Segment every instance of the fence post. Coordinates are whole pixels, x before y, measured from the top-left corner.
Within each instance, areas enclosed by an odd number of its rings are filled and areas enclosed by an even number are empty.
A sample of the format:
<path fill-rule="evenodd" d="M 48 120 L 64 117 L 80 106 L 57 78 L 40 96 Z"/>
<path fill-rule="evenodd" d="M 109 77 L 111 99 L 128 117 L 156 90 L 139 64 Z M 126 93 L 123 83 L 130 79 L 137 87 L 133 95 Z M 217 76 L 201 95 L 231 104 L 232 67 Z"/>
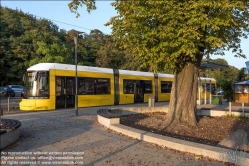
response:
<path fill-rule="evenodd" d="M 245 116 L 244 109 L 244 103 L 242 103 L 242 110 L 243 116 Z"/>
<path fill-rule="evenodd" d="M 9 96 L 8 98 L 8 113 L 9 111 Z"/>
<path fill-rule="evenodd" d="M 199 88 L 198 92 L 199 104 L 200 106 L 201 104 L 201 87 L 199 85 L 198 89 Z"/>
<path fill-rule="evenodd" d="M 201 102 L 201 88 L 199 86 L 199 105 L 203 104 Z"/>
<path fill-rule="evenodd" d="M 2 124 L 1 121 L 1 116 L 3 116 L 3 109 L 0 109 L 0 128 Z"/>
<path fill-rule="evenodd" d="M 229 112 L 231 115 L 231 102 L 229 102 Z"/>

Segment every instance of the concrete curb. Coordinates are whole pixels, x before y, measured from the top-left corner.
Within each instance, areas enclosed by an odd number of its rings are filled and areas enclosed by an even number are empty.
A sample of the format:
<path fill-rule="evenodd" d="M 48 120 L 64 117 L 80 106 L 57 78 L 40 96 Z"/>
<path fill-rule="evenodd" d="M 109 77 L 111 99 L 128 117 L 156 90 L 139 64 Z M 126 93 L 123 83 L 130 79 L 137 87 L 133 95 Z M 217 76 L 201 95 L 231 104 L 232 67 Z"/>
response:
<path fill-rule="evenodd" d="M 199 156 L 206 157 L 214 159 L 225 162 L 229 162 L 237 164 L 243 166 L 248 166 L 249 160 L 249 153 L 245 153 L 245 152 L 226 149 L 224 148 L 211 146 L 192 142 L 187 141 L 173 138 L 171 137 L 163 136 L 145 131 L 140 130 L 125 126 L 120 124 L 120 118 L 111 118 L 111 119 L 103 117 L 97 114 L 98 122 L 108 128 L 113 130 L 117 132 L 136 139 L 141 140 L 162 146 L 167 147 L 184 152 L 188 152 Z M 140 113 L 146 111 L 153 110 L 150 112 L 158 112 L 154 109 L 149 109 L 151 108 L 145 109 L 138 108 L 131 110 L 128 109 L 130 108 L 125 108 L 121 109 L 117 109 L 120 111 L 110 110 L 110 112 L 115 113 L 115 112 L 120 115 L 127 115 L 131 113 L 129 112 L 133 112 L 133 114 Z M 124 110 L 123 114 L 122 110 Z"/>
<path fill-rule="evenodd" d="M 11 144 L 12 144 L 19 139 L 20 135 L 20 127 L 16 129 L 10 129 L 6 131 L 6 133 L 0 135 L 1 145 L 0 149 L 2 149 Z"/>
<path fill-rule="evenodd" d="M 119 115 L 119 116 L 124 115 L 128 115 L 142 113 L 162 112 L 168 113 L 168 107 L 123 107 L 125 108 L 111 109 L 110 110 L 111 113 Z M 197 109 L 196 114 L 196 115 L 207 116 L 224 116 L 229 115 L 240 116 L 244 114 L 242 112 L 234 111 L 229 112 L 229 110 L 218 110 L 206 108 L 200 108 L 202 109 Z M 249 116 L 249 112 L 245 112 L 245 116 Z"/>
<path fill-rule="evenodd" d="M 208 116 L 221 116 L 232 115 L 237 116 L 241 116 L 244 114 L 241 112 L 233 111 L 229 112 L 229 110 L 221 110 L 207 109 L 203 108 L 205 109 L 198 109 L 197 111 L 197 115 Z M 249 116 L 249 113 L 247 112 L 245 112 L 245 116 Z"/>

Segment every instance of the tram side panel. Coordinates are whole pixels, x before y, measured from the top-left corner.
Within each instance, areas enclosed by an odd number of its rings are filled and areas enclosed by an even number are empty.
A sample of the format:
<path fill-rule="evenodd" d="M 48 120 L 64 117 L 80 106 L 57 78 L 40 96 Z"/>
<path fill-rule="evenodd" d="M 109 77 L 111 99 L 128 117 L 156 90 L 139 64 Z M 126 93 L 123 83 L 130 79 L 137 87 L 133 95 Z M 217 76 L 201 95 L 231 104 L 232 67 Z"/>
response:
<path fill-rule="evenodd" d="M 167 77 L 158 77 L 158 101 L 169 101 L 170 99 L 171 88 L 172 89 L 173 78 Z"/>
<path fill-rule="evenodd" d="M 197 94 L 197 98 L 198 100 L 200 96 L 201 99 L 205 99 L 205 90 L 206 92 L 206 98 L 209 99 L 210 95 L 210 82 L 208 79 L 206 82 L 206 91 L 205 88 L 205 80 L 203 79 L 202 78 L 201 83 L 198 84 Z M 211 95 L 217 94 L 216 93 L 216 82 L 217 81 L 213 80 L 211 82 Z M 200 89 L 200 93 L 199 95 L 199 91 Z"/>
<path fill-rule="evenodd" d="M 114 78 L 113 74 L 101 73 L 80 72 L 79 74 L 78 91 L 78 97 L 79 107 L 99 106 L 110 105 L 114 105 Z"/>
<path fill-rule="evenodd" d="M 154 77 L 146 76 L 128 75 L 124 75 L 120 74 L 119 77 L 119 89 L 120 99 L 119 104 L 131 104 L 137 101 L 138 102 L 148 102 L 148 99 L 149 95 L 155 95 L 155 91 L 153 90 L 154 82 Z M 149 83 L 150 85 L 151 83 L 151 89 L 150 87 Z"/>
<path fill-rule="evenodd" d="M 113 105 L 114 103 L 114 87 L 113 74 L 104 73 L 90 72 L 78 71 L 78 107 L 89 107 L 94 106 Z M 56 72 L 56 76 L 59 77 L 74 77 L 75 79 L 75 71 L 63 71 L 57 70 Z M 63 91 L 65 91 L 65 95 L 67 95 L 68 87 Z M 74 89 L 72 95 L 75 95 L 75 88 L 71 87 Z M 75 82 L 74 81 L 73 86 L 75 86 Z"/>

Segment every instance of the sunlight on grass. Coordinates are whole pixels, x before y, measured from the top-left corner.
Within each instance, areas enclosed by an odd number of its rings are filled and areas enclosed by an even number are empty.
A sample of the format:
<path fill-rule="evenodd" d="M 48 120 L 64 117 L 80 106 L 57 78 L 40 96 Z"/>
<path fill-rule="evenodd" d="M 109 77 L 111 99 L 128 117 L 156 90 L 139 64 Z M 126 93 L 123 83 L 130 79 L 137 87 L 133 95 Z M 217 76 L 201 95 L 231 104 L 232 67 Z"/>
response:
<path fill-rule="evenodd" d="M 249 116 L 243 115 L 237 116 L 233 114 L 227 114 L 229 115 L 225 115 L 221 117 L 232 118 L 245 119 L 249 119 Z"/>

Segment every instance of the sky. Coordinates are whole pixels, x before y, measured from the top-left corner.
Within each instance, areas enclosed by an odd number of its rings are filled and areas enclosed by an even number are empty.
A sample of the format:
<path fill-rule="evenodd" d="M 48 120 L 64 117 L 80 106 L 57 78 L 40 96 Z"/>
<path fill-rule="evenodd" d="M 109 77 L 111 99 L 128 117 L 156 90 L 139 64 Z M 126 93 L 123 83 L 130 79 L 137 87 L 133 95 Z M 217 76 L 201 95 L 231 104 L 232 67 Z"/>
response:
<path fill-rule="evenodd" d="M 61 29 L 69 30 L 74 29 L 83 32 L 89 33 L 90 30 L 97 29 L 106 34 L 111 34 L 111 27 L 105 26 L 103 25 L 106 23 L 113 17 L 117 15 L 115 8 L 110 5 L 111 1 L 105 0 L 96 0 L 97 10 L 93 11 L 89 14 L 84 6 L 79 9 L 80 17 L 76 19 L 76 14 L 70 12 L 67 4 L 70 3 L 70 0 L 59 1 L 59 0 L 54 1 L 44 0 L 45 1 L 39 0 L 35 1 L 29 0 L 24 0 L 20 1 L 14 0 L 0 0 L 1 6 L 6 7 L 13 9 L 20 9 L 24 12 L 37 16 L 38 19 L 40 17 L 48 19 L 52 21 Z M 247 59 L 241 58 L 237 58 L 230 52 L 225 52 L 225 56 L 210 55 L 210 58 L 213 59 L 221 58 L 227 61 L 229 65 L 237 67 L 239 69 L 246 67 L 245 62 L 249 60 L 249 39 L 242 39 L 241 46 L 243 52 L 247 57 Z"/>

